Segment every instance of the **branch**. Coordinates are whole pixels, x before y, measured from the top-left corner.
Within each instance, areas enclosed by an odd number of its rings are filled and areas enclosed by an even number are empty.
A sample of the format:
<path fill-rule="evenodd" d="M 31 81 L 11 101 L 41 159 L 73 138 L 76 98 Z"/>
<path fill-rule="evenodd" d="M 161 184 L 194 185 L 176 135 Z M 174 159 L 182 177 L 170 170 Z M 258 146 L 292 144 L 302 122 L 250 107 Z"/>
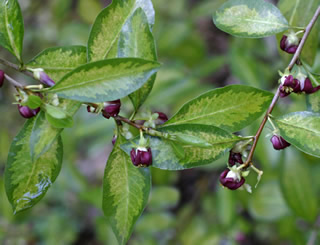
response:
<path fill-rule="evenodd" d="M 252 159 L 260 136 L 267 121 L 269 116 L 273 110 L 279 98 L 280 92 L 280 86 L 279 86 L 275 95 L 274 96 L 272 101 L 264 117 L 254 138 L 253 144 L 248 156 L 247 160 L 244 164 L 242 168 L 246 168 L 250 165 L 252 165 Z M 307 26 L 304 34 L 295 53 L 288 66 L 286 69 L 290 71 L 299 58 L 304 45 L 316 21 L 320 14 L 320 6 L 319 6 L 316 11 L 310 22 Z"/>
<path fill-rule="evenodd" d="M 24 74 L 33 78 L 34 78 L 33 73 L 31 73 L 31 72 L 19 67 L 19 66 L 15 64 L 0 58 L 0 64 L 1 64 L 8 67 L 13 69 Z"/>
<path fill-rule="evenodd" d="M 5 79 L 15 86 L 15 87 L 22 88 L 23 88 L 23 85 L 18 82 L 6 74 L 4 74 Z"/>

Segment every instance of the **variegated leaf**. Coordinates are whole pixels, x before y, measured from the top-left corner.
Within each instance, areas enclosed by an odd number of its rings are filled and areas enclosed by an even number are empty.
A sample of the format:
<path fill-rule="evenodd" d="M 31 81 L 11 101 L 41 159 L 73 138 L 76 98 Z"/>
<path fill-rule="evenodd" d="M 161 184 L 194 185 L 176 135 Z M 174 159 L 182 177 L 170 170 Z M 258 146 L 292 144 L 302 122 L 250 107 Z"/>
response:
<path fill-rule="evenodd" d="M 201 124 L 212 125 L 233 132 L 237 131 L 249 125 L 263 114 L 272 100 L 273 94 L 269 92 L 251 87 L 242 85 L 233 85 L 213 90 L 203 94 L 196 98 L 188 102 L 169 120 L 163 126 L 183 124 Z"/>
<path fill-rule="evenodd" d="M 125 142 L 125 139 L 120 135 L 117 140 L 113 150 L 110 155 L 106 167 L 103 182 L 103 209 L 104 213 L 111 225 L 120 245 L 126 244 L 132 232 L 134 225 L 146 206 L 151 186 L 151 178 L 150 169 L 146 168 L 138 168 L 133 165 L 129 156 L 120 149 L 120 144 Z"/>
<path fill-rule="evenodd" d="M 138 8 L 128 20 L 122 29 L 120 34 L 118 48 L 118 57 L 131 57 L 142 58 L 148 60 L 152 60 L 156 61 L 157 59 L 155 44 L 154 39 L 149 26 L 147 17 L 141 8 Z M 130 98 L 134 106 L 136 111 L 146 99 L 152 89 L 155 79 L 156 75 L 153 75 L 140 89 L 129 95 L 129 99 Z"/>
<path fill-rule="evenodd" d="M 59 97 L 86 102 L 102 102 L 115 100 L 124 97 L 138 89 L 159 69 L 159 63 L 136 58 L 119 58 L 117 59 L 109 59 L 86 64 L 77 68 L 65 76 L 54 86 L 48 92 L 57 93 Z"/>
<path fill-rule="evenodd" d="M 24 24 L 22 15 L 21 10 L 19 4 L 17 0 L 0 0 L 0 45 L 7 49 L 9 51 L 22 63 L 22 57 L 21 57 L 23 45 L 24 29 Z"/>
<path fill-rule="evenodd" d="M 308 154 L 318 157 L 320 157 L 320 114 L 306 111 L 296 112 L 285 115 L 279 118 L 275 118 L 273 119 L 276 125 L 280 130 L 280 133 L 282 137 L 300 150 Z"/>
<path fill-rule="evenodd" d="M 79 66 L 84 64 L 87 62 L 86 53 L 86 47 L 82 46 L 65 46 L 63 47 L 55 47 L 46 49 L 32 59 L 27 65 L 27 67 L 34 68 L 43 68 L 48 75 L 56 82 L 60 80 L 64 75 L 73 70 Z"/>
<path fill-rule="evenodd" d="M 15 213 L 19 212 L 32 207 L 43 197 L 58 175 L 61 168 L 63 151 L 61 138 L 58 138 L 44 154 L 36 160 L 32 161 L 30 154 L 30 148 L 29 141 L 35 119 L 31 119 L 27 121 L 22 129 L 14 140 L 11 146 L 5 171 L 5 184 L 7 195 Z"/>
<path fill-rule="evenodd" d="M 91 30 L 88 42 L 88 61 L 94 61 L 106 59 L 113 48 L 118 45 L 118 40 L 121 30 L 126 22 L 134 12 L 137 8 L 141 7 L 147 15 L 148 21 L 151 27 L 154 23 L 154 11 L 153 6 L 151 0 L 113 0 L 112 4 L 100 12 L 95 21 Z"/>
<path fill-rule="evenodd" d="M 45 114 L 42 110 L 36 117 L 30 138 L 30 153 L 33 160 L 35 160 L 47 151 L 56 140 L 59 136 L 63 129 L 64 128 L 58 128 L 54 127 L 45 119 Z M 81 103 L 74 101 L 66 100 L 62 100 L 59 106 L 61 108 L 68 112 L 69 115 L 72 116 L 77 112 L 81 105 Z"/>
<path fill-rule="evenodd" d="M 289 27 L 287 20 L 283 17 L 279 9 L 270 3 L 262 0 L 230 0 L 225 3 L 215 12 L 213 16 L 213 20 L 216 26 L 220 29 L 232 35 L 240 37 L 253 38 L 259 38 L 273 35 L 280 32 L 287 30 Z"/>
<path fill-rule="evenodd" d="M 180 144 L 184 151 L 183 158 L 182 159 L 180 154 L 176 154 L 176 150 L 171 145 L 169 140 L 157 137 L 149 137 L 150 143 L 150 147 L 152 150 L 153 161 L 152 166 L 157 168 L 171 170 L 179 170 L 196 167 L 212 163 L 215 160 L 223 156 L 225 152 L 229 151 L 235 144 L 243 139 L 219 128 L 207 125 L 187 124 L 183 125 L 178 125 L 165 127 L 160 129 L 161 132 L 171 134 L 181 134 L 193 136 L 202 139 L 212 145 L 211 147 L 207 147 L 205 148 L 192 145 Z M 128 143 L 121 146 L 123 150 L 129 154 L 134 145 L 132 143 Z M 139 137 L 132 141 L 138 145 Z M 175 141 L 175 145 L 179 143 Z"/>

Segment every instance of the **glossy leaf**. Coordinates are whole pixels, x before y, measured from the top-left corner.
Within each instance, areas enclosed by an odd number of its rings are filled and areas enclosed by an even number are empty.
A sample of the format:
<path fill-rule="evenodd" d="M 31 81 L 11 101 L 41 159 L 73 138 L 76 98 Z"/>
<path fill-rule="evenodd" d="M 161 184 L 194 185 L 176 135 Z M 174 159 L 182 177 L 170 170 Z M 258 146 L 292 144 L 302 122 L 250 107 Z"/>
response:
<path fill-rule="evenodd" d="M 21 59 L 23 45 L 24 29 L 24 24 L 22 15 L 21 10 L 19 4 L 17 0 L 1 0 L 0 3 L 0 45 L 7 49 L 9 51 L 22 63 L 22 57 Z"/>
<path fill-rule="evenodd" d="M 259 38 L 273 35 L 280 32 L 287 30 L 289 27 L 287 20 L 283 17 L 279 9 L 270 3 L 262 0 L 230 0 L 225 3 L 215 12 L 213 16 L 213 20 L 216 26 L 223 31 L 235 36 L 239 37 L 254 38 Z"/>
<path fill-rule="evenodd" d="M 105 215 L 109 221 L 120 245 L 126 244 L 132 232 L 134 226 L 137 220 L 143 211 L 147 203 L 151 185 L 151 176 L 149 168 L 138 168 L 133 165 L 129 156 L 120 149 L 120 144 L 125 142 L 124 138 L 121 135 L 117 140 L 112 152 L 109 157 L 105 170 L 103 182 L 103 210 Z"/>
<path fill-rule="evenodd" d="M 184 125 L 180 125 L 170 126 L 159 129 L 162 132 L 172 134 L 182 134 L 194 136 L 201 138 L 212 145 L 212 146 L 208 148 L 198 147 L 190 145 L 182 145 L 185 157 L 181 158 L 179 154 L 176 153 L 176 149 L 172 148 L 172 145 L 167 143 L 167 140 L 157 137 L 149 137 L 150 143 L 150 147 L 152 150 L 153 161 L 152 166 L 157 168 L 171 170 L 179 170 L 196 167 L 212 163 L 215 160 L 223 156 L 225 152 L 228 152 L 241 138 L 219 128 L 213 126 L 193 124 L 188 124 Z M 126 143 L 120 147 L 129 154 L 134 145 L 131 143 Z M 137 145 L 140 137 L 138 137 L 132 141 Z"/>
<path fill-rule="evenodd" d="M 320 114 L 304 111 L 302 112 L 296 112 L 285 115 L 279 118 L 275 118 L 274 121 L 277 127 L 279 127 L 281 136 L 287 141 L 289 142 L 300 150 L 308 154 L 318 157 L 320 157 Z"/>
<path fill-rule="evenodd" d="M 30 148 L 29 141 L 35 119 L 30 119 L 25 124 L 23 128 L 14 139 L 10 149 L 7 163 L 5 171 L 5 184 L 7 195 L 15 213 L 25 210 L 35 205 L 45 194 L 57 177 L 61 168 L 62 160 L 62 142 L 60 137 L 54 142 L 45 154 L 44 154 L 36 160 L 32 161 L 30 154 Z"/>
<path fill-rule="evenodd" d="M 278 7 L 289 22 L 290 25 L 295 26 L 302 27 L 306 27 L 310 21 L 316 10 L 320 4 L 320 0 L 310 0 L 306 1 L 296 0 L 279 0 Z M 301 56 L 303 60 L 307 61 L 311 66 L 315 58 L 316 52 L 318 45 L 318 35 L 320 31 L 320 23 L 317 21 L 308 37 L 308 38 L 303 48 Z M 278 35 L 278 44 L 280 41 L 283 35 Z"/>
<path fill-rule="evenodd" d="M 231 85 L 223 88 L 215 89 L 203 94 L 196 98 L 188 102 L 169 120 L 162 126 L 184 124 L 203 124 L 216 126 L 232 132 L 237 131 L 249 125 L 263 114 L 272 100 L 273 94 L 266 91 L 260 90 L 252 87 L 240 85 Z"/>
<path fill-rule="evenodd" d="M 56 140 L 62 131 L 62 128 L 57 128 L 51 125 L 46 119 L 44 110 L 40 112 L 36 117 L 30 138 L 30 152 L 33 160 L 35 160 L 47 151 Z M 75 101 L 63 100 L 59 103 L 59 107 L 67 111 L 70 116 L 72 116 L 76 113 L 79 108 L 81 104 Z"/>
<path fill-rule="evenodd" d="M 86 51 L 86 47 L 82 46 L 67 46 L 63 47 L 55 47 L 46 49 L 39 54 L 30 61 L 27 65 L 27 67 L 34 68 L 40 68 L 44 69 L 47 74 L 48 74 L 50 78 L 57 82 L 66 74 L 73 70 L 77 67 L 86 63 L 87 62 Z"/>
<path fill-rule="evenodd" d="M 257 219 L 267 221 L 273 221 L 285 216 L 286 215 L 290 214 L 289 210 L 282 195 L 279 185 L 274 181 L 270 181 L 266 182 L 262 182 L 258 188 L 253 192 L 253 196 L 250 198 L 249 205 L 249 212 Z"/>
<path fill-rule="evenodd" d="M 287 156 L 285 161 L 283 163 L 281 171 L 281 176 L 280 181 L 282 189 L 282 192 L 288 205 L 296 215 L 301 217 L 313 223 L 317 216 L 318 212 L 317 194 L 314 188 L 314 185 L 309 167 L 304 161 L 295 155 L 294 157 Z"/>
<path fill-rule="evenodd" d="M 118 41 L 119 35 L 123 27 L 127 21 L 131 16 L 137 8 L 141 7 L 147 15 L 148 21 L 151 27 L 154 23 L 154 11 L 153 6 L 151 0 L 113 0 L 112 4 L 100 12 L 95 21 L 91 30 L 88 42 L 88 61 L 94 61 L 106 59 L 113 47 L 118 45 Z"/>
<path fill-rule="evenodd" d="M 118 48 L 118 57 L 131 57 L 142 58 L 148 60 L 157 60 L 156 49 L 154 39 L 149 26 L 147 17 L 141 8 L 138 8 L 126 23 L 123 27 L 120 34 Z M 139 89 L 128 96 L 132 102 L 136 111 L 142 104 L 144 102 L 151 91 L 155 80 L 155 74 Z"/>
<path fill-rule="evenodd" d="M 126 96 L 141 87 L 158 69 L 159 63 L 151 61 L 148 61 L 136 58 L 120 58 L 118 59 L 110 59 L 86 64 L 77 68 L 65 76 L 54 86 L 48 91 L 50 92 L 57 93 L 59 97 L 61 97 L 84 102 L 102 102 L 115 100 Z"/>

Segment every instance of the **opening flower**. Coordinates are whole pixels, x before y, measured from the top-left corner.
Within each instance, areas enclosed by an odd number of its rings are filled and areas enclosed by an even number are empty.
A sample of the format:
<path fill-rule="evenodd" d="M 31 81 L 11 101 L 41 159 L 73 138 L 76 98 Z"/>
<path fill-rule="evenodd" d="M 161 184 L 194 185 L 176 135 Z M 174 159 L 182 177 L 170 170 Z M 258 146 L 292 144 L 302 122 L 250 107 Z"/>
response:
<path fill-rule="evenodd" d="M 227 169 L 222 172 L 219 179 L 221 184 L 231 190 L 235 190 L 241 187 L 245 182 L 245 178 L 241 176 L 241 175 L 240 171 L 235 168 L 230 168 L 232 169 Z"/>
<path fill-rule="evenodd" d="M 230 151 L 229 156 L 228 162 L 230 167 L 234 166 L 236 163 L 243 164 L 242 155 L 241 153 L 237 153 Z"/>
<path fill-rule="evenodd" d="M 131 159 L 133 164 L 138 167 L 147 167 L 151 165 L 152 163 L 152 153 L 150 148 L 140 147 L 139 147 L 136 149 L 133 148 L 130 153 Z"/>
<path fill-rule="evenodd" d="M 283 36 L 280 42 L 280 48 L 284 51 L 290 54 L 294 54 L 296 51 L 300 42 L 300 40 L 295 33 L 291 33 L 287 36 L 288 35 L 283 35 Z"/>

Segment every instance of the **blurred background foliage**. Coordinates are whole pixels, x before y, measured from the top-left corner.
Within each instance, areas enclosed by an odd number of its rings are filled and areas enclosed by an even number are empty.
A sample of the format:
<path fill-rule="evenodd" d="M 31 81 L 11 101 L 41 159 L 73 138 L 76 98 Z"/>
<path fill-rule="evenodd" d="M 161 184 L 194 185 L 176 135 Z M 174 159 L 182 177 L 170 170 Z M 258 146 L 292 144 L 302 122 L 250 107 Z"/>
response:
<path fill-rule="evenodd" d="M 319 159 L 300 152 L 293 147 L 283 151 L 274 151 L 266 135 L 272 131 L 266 128 L 259 142 L 254 160 L 256 165 L 265 172 L 257 189 L 253 189 L 253 195 L 243 191 L 230 191 L 221 187 L 218 180 L 219 175 L 226 166 L 227 156 L 205 167 L 175 172 L 152 168 L 153 187 L 148 206 L 136 225 L 129 245 L 157 245 L 172 244 L 193 245 L 230 244 L 306 244 L 307 240 L 316 236 L 314 224 L 319 211 L 320 173 Z M 24 122 L 13 103 L 13 88 L 6 84 L 0 91 L 0 216 L 0 244 L 118 244 L 101 210 L 102 181 L 105 164 L 112 147 L 111 141 L 114 128 L 113 121 L 90 114 L 83 108 L 77 113 L 75 127 L 64 131 L 64 163 L 60 175 L 45 197 L 32 209 L 14 216 L 5 194 L 3 183 L 3 174 L 10 144 Z M 226 0 L 175 0 L 171 1 L 153 1 L 156 13 L 156 23 L 154 30 L 159 59 L 163 65 L 157 76 L 155 86 L 144 108 L 164 112 L 171 116 L 187 101 L 210 89 L 236 83 L 243 84 L 273 91 L 278 81 L 278 70 L 283 70 L 287 65 L 279 55 L 275 37 L 263 39 L 246 39 L 234 38 L 216 29 L 210 15 Z M 24 57 L 27 61 L 44 49 L 53 46 L 86 44 L 91 25 L 99 11 L 111 2 L 100 0 L 56 0 L 36 1 L 24 0 L 20 1 L 25 23 Z M 291 95 L 278 104 L 273 114 L 279 115 L 293 111 L 306 110 L 305 96 Z M 21 82 L 30 83 L 30 79 L 7 68 L 7 72 Z M 242 131 L 241 135 L 254 135 L 259 125 L 259 121 Z M 123 99 L 122 115 L 128 115 L 132 108 L 128 99 Z M 320 54 L 319 49 L 313 71 L 320 73 Z M 257 176 L 252 172 L 246 181 L 254 186 Z M 14 61 L 8 52 L 0 48 L 1 57 Z M 308 207 L 309 202 L 314 208 Z"/>

